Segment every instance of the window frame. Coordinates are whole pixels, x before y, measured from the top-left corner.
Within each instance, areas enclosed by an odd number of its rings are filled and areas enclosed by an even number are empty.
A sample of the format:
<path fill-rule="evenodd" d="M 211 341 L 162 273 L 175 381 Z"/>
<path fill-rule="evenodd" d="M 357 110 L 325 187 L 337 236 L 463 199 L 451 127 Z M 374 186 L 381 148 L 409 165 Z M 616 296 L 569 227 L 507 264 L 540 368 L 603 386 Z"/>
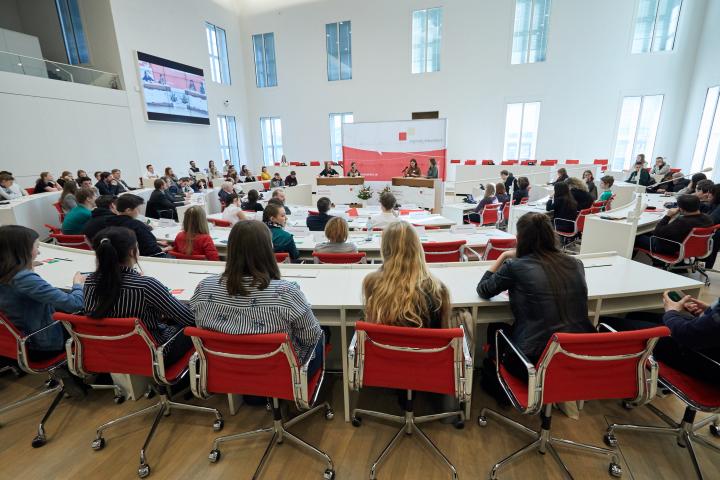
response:
<path fill-rule="evenodd" d="M 82 13 L 80 5 L 77 0 L 54 0 L 57 15 L 67 57 L 68 64 L 75 65 L 89 64 L 91 62 L 90 47 L 88 42 Z M 68 18 L 64 18 L 64 11 Z M 69 25 L 65 22 L 69 20 Z"/>
<path fill-rule="evenodd" d="M 677 21 L 674 26 L 674 33 L 672 41 L 672 45 L 670 49 L 662 50 L 654 50 L 653 47 L 655 44 L 655 33 L 657 28 L 659 11 L 662 0 L 658 0 L 655 9 L 655 13 L 650 31 L 648 51 L 633 51 L 636 31 L 638 24 L 638 17 L 642 0 L 637 0 L 635 7 L 635 15 L 633 15 L 630 38 L 630 55 L 657 54 L 670 54 L 674 52 L 677 41 L 677 37 L 680 26 L 680 19 L 682 15 L 685 0 L 680 0 L 679 9 L 677 17 Z"/>
<path fill-rule="evenodd" d="M 327 77 L 328 81 L 337 81 L 352 80 L 352 25 L 351 20 L 342 20 L 344 21 L 331 22 L 325 24 L 326 46 L 326 51 L 327 59 L 326 63 L 327 69 Z M 348 61 L 349 76 L 343 79 L 343 67 L 342 63 L 343 55 L 341 48 L 341 24 L 349 24 L 348 45 L 348 51 L 347 55 L 349 62 Z M 337 49 L 337 57 L 332 56 L 329 48 L 330 46 L 330 40 L 327 32 L 329 27 L 334 25 L 336 38 L 335 45 Z M 331 78 L 331 59 L 337 60 L 337 78 Z"/>
<path fill-rule="evenodd" d="M 266 117 L 260 117 L 261 142 L 263 154 L 263 165 L 268 166 L 274 166 L 274 162 L 279 162 L 284 152 L 284 146 L 282 138 L 282 128 L 281 117 L 270 116 Z M 266 145 L 264 122 L 269 120 L 270 130 L 270 143 Z M 276 143 L 275 120 L 277 120 L 280 125 L 279 144 Z M 280 150 L 279 155 L 280 158 L 276 158 L 276 154 L 278 149 Z M 269 155 L 266 147 L 270 147 Z"/>
<path fill-rule="evenodd" d="M 691 171 L 698 171 L 709 167 L 714 169 L 715 165 L 720 157 L 720 147 L 712 147 L 717 149 L 715 156 L 712 160 L 712 164 L 708 164 L 708 151 L 714 130 L 720 130 L 720 84 L 711 86 L 707 88 L 702 110 L 700 116 L 700 120 L 691 162 Z M 710 97 L 712 89 L 717 89 L 714 100 L 715 105 L 713 111 L 710 115 L 710 122 L 703 148 L 702 160 L 699 166 L 695 160 L 699 144 L 701 140 L 703 121 Z"/>
<path fill-rule="evenodd" d="M 225 159 L 230 159 L 232 164 L 237 167 L 239 164 L 239 146 L 237 134 L 237 121 L 235 115 L 217 115 L 220 155 L 220 163 L 224 163 Z M 223 141 L 227 139 L 227 143 Z"/>
<path fill-rule="evenodd" d="M 227 49 L 227 33 L 225 29 L 206 20 L 205 24 L 208 47 L 208 52 L 210 60 L 210 64 L 211 80 L 216 83 L 226 85 L 232 85 L 229 63 L 229 57 Z M 217 61 L 217 79 L 213 61 Z M 210 46 L 214 46 L 217 54 L 213 54 Z M 210 35 L 211 31 L 214 33 L 214 43 Z M 221 41 L 219 32 L 222 32 L 222 41 Z"/>
<path fill-rule="evenodd" d="M 340 152 L 339 159 L 336 155 L 335 133 L 334 119 L 339 116 L 341 119 L 341 133 L 342 131 L 342 125 L 346 123 L 354 123 L 354 112 L 332 112 L 328 114 L 328 119 L 330 130 L 330 157 L 333 162 L 344 161 L 342 149 L 342 135 L 341 135 L 339 147 L 340 147 Z M 349 122 L 345 120 L 349 115 L 351 118 Z"/>
<path fill-rule="evenodd" d="M 264 33 L 253 34 L 251 37 L 251 41 L 253 49 L 253 56 L 255 67 L 256 88 L 269 88 L 278 86 L 277 73 L 277 55 L 275 47 L 276 44 L 274 36 L 274 32 L 266 32 Z M 272 54 L 274 67 L 272 79 L 274 83 L 270 84 L 270 76 L 267 50 L 266 39 L 267 34 L 272 36 Z M 263 81 L 261 86 L 259 80 L 260 78 L 257 60 L 258 56 L 256 40 L 258 36 L 262 41 L 262 65 Z"/>
<path fill-rule="evenodd" d="M 443 30 L 443 6 L 436 6 L 412 10 L 411 15 L 411 29 L 410 33 L 411 57 L 411 74 L 415 75 L 420 74 L 436 73 L 441 71 L 442 46 Z M 427 67 L 429 44 L 429 36 L 428 32 L 429 18 L 428 12 L 436 9 L 440 11 L 439 43 L 438 50 L 438 61 L 435 70 L 429 71 Z M 414 70 L 415 62 L 413 57 L 414 53 L 414 46 L 413 41 L 414 33 L 413 20 L 415 12 L 425 11 L 425 23 L 423 45 L 423 56 L 422 69 L 416 73 Z"/>
<path fill-rule="evenodd" d="M 653 136 L 652 149 L 641 153 L 645 155 L 646 159 L 651 158 L 655 152 L 655 146 L 662 119 L 663 108 L 665 100 L 665 93 L 653 93 L 649 94 L 632 94 L 622 95 L 617 116 L 617 122 L 610 160 L 611 169 L 616 170 L 615 160 L 622 120 L 623 107 L 627 99 L 640 98 L 640 104 L 635 122 L 630 151 L 630 156 L 625 159 L 623 164 L 620 170 L 626 170 L 631 167 L 637 154 L 636 147 L 640 123 L 643 118 L 643 108 L 646 102 L 646 98 L 653 97 L 661 97 L 657 123 L 654 128 L 655 131 Z"/>
<path fill-rule="evenodd" d="M 527 105 L 534 104 L 538 104 L 537 127 L 535 131 L 534 145 L 531 149 L 531 153 L 530 157 L 535 157 L 537 149 L 537 141 L 539 136 L 540 116 L 542 102 L 541 98 L 536 100 L 524 101 L 506 101 L 505 106 L 506 115 L 505 118 L 505 129 L 503 137 L 503 160 L 508 160 L 506 153 L 507 139 L 508 132 L 507 128 L 508 108 L 512 105 L 522 105 L 518 138 L 516 143 L 517 151 L 517 158 L 513 158 L 513 160 L 522 160 L 521 155 L 525 122 L 526 111 Z M 526 160 L 531 159 L 535 159 L 533 158 L 527 158 Z"/>
<path fill-rule="evenodd" d="M 510 51 L 510 65 L 520 65 L 536 63 L 542 63 L 547 61 L 548 53 L 548 41 L 550 18 L 550 14 L 552 7 L 552 0 L 530 0 L 530 14 L 528 23 L 527 36 L 523 57 L 520 62 L 514 63 L 513 58 L 516 30 L 515 32 L 517 6 L 518 0 L 515 0 L 515 11 L 513 17 L 511 32 Z M 535 18 L 535 4 L 539 1 L 546 1 L 547 21 L 544 25 L 543 34 L 544 39 L 542 60 L 536 60 L 530 61 L 531 45 L 533 37 L 532 33 L 533 29 L 533 21 Z"/>

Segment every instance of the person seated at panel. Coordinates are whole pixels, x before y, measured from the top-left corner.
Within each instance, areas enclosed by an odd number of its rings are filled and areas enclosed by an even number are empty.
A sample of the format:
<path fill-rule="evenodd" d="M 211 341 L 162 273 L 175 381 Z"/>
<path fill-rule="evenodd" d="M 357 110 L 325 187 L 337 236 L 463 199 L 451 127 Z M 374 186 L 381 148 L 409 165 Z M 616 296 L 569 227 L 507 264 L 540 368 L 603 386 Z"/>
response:
<path fill-rule="evenodd" d="M 54 180 L 54 178 L 52 174 L 48 172 L 41 172 L 40 176 L 35 183 L 34 192 L 36 194 L 40 193 L 49 192 L 61 191 L 62 189 Z"/>
<path fill-rule="evenodd" d="M 199 206 L 194 206 L 187 209 L 184 215 L 182 226 L 182 230 L 175 236 L 174 246 L 176 251 L 187 255 L 204 255 L 208 261 L 219 261 L 219 255 L 212 238 L 209 233 L 207 218 L 203 207 Z"/>
<path fill-rule="evenodd" d="M 400 220 L 395 209 L 396 203 L 396 199 L 392 193 L 389 192 L 385 192 L 380 195 L 379 201 L 382 213 L 373 216 L 368 220 L 366 228 L 369 231 L 376 228 L 383 229 L 390 224 Z"/>
<path fill-rule="evenodd" d="M 602 191 L 598 198 L 599 201 L 609 201 L 613 194 L 611 189 L 614 183 L 614 176 L 606 175 L 600 178 L 600 187 Z"/>
<path fill-rule="evenodd" d="M 263 221 L 271 231 L 272 245 L 274 252 L 279 253 L 286 252 L 293 261 L 299 259 L 299 252 L 294 241 L 293 235 L 283 229 L 286 224 L 287 218 L 283 208 L 275 203 L 269 203 L 263 212 Z"/>
<path fill-rule="evenodd" d="M 596 331 L 588 317 L 588 293 L 583 262 L 561 252 L 551 221 L 545 214 L 532 212 L 521 216 L 516 225 L 517 249 L 503 252 L 486 271 L 477 286 L 477 294 L 486 301 L 507 290 L 514 321 L 512 325 L 505 323 L 493 323 L 488 325 L 487 338 L 491 351 L 483 366 L 481 386 L 503 404 L 508 402 L 498 382 L 494 364 L 495 352 L 495 331 L 502 330 L 532 365 L 537 363 L 550 337 L 556 332 L 577 333 L 590 333 Z M 517 356 L 509 353 L 500 359 L 505 368 L 512 374 L 521 378 L 528 377 L 524 365 Z"/>
<path fill-rule="evenodd" d="M 510 195 L 506 191 L 504 183 L 500 182 L 495 184 L 495 195 L 497 199 L 498 203 L 502 204 L 503 206 L 510 201 Z"/>
<path fill-rule="evenodd" d="M 487 205 L 498 204 L 499 202 L 495 194 L 495 187 L 492 183 L 488 183 L 483 187 L 481 183 L 480 187 L 484 189 L 484 196 L 478 203 L 474 210 L 469 215 L 469 220 L 476 223 L 481 223 L 482 219 L 481 215 L 483 211 Z"/>
<path fill-rule="evenodd" d="M 26 190 L 22 188 L 14 182 L 14 177 L 9 173 L 2 173 L 0 176 L 0 199 L 7 200 L 12 200 L 16 199 L 21 198 L 29 195 Z"/>
<path fill-rule="evenodd" d="M 588 192 L 595 202 L 598 198 L 598 192 L 593 173 L 591 170 L 585 170 L 583 173 L 583 180 L 585 183 Z"/>
<path fill-rule="evenodd" d="M 67 181 L 73 181 L 73 179 L 72 175 L 70 171 L 63 171 L 58 178 L 57 183 L 60 187 L 64 187 L 64 186 Z"/>
<path fill-rule="evenodd" d="M 89 176 L 85 170 L 79 169 L 78 171 L 77 169 L 76 181 L 79 181 L 80 178 Z"/>
<path fill-rule="evenodd" d="M 239 221 L 247 219 L 247 217 L 243 211 L 240 205 L 240 200 L 238 195 L 233 192 L 227 198 L 228 203 L 222 213 L 222 220 L 230 222 L 232 226 Z"/>
<path fill-rule="evenodd" d="M 327 214 L 332 206 L 331 200 L 326 197 L 320 197 L 316 203 L 318 214 L 316 215 L 309 214 L 306 220 L 306 224 L 310 231 L 324 231 L 328 222 L 333 217 Z"/>
<path fill-rule="evenodd" d="M 507 170 L 501 170 L 500 176 L 505 186 L 505 191 L 510 192 L 513 188 L 517 190 L 517 183 L 515 178 L 512 173 Z"/>
<path fill-rule="evenodd" d="M 136 190 L 136 188 L 129 186 L 122 177 L 122 173 L 121 170 L 116 168 L 111 170 L 112 179 L 115 183 L 117 191 L 117 194 L 122 193 L 129 191 Z"/>
<path fill-rule="evenodd" d="M 436 159 L 434 158 L 430 158 L 429 161 L 429 165 L 426 177 L 430 179 L 436 179 L 440 176 L 439 175 Z"/>
<path fill-rule="evenodd" d="M 289 164 L 285 154 L 284 153 L 281 157 L 280 164 L 282 166 L 286 166 Z"/>
<path fill-rule="evenodd" d="M 403 177 L 418 177 L 423 176 L 416 160 L 414 158 L 410 160 L 408 167 L 407 165 L 403 170 Z"/>
<path fill-rule="evenodd" d="M 664 176 L 670 173 L 671 166 L 667 163 L 666 163 L 664 158 L 660 156 L 656 158 L 655 164 L 652 168 L 650 174 L 653 175 L 660 175 Z"/>
<path fill-rule="evenodd" d="M 694 195 L 700 199 L 700 206 L 699 210 L 703 213 L 709 214 L 713 211 L 713 207 L 712 203 L 713 199 L 713 192 L 714 184 L 712 180 L 706 179 L 700 181 L 697 183 Z"/>
<path fill-rule="evenodd" d="M 324 163 L 324 168 L 318 175 L 318 176 L 327 177 L 338 177 L 339 173 L 335 170 L 334 169 L 332 165 L 332 162 L 328 161 L 327 161 L 325 162 Z"/>
<path fill-rule="evenodd" d="M 567 181 L 569 177 L 565 168 L 563 167 L 562 167 L 557 170 L 557 175 L 555 181 L 549 183 L 549 185 L 553 185 Z"/>
<path fill-rule="evenodd" d="M 263 166 L 262 168 L 261 166 L 261 173 L 260 178 L 262 181 L 266 181 L 271 180 L 272 177 L 271 176 L 268 171 L 267 166 Z"/>
<path fill-rule="evenodd" d="M 230 159 L 226 159 L 224 162 L 223 169 L 223 174 L 226 175 L 228 174 L 231 167 L 235 167 L 232 164 Z"/>
<path fill-rule="evenodd" d="M 87 316 L 94 319 L 113 318 L 140 318 L 157 345 L 165 344 L 163 350 L 164 360 L 168 366 L 179 360 L 192 346 L 191 338 L 181 335 L 174 336 L 186 326 L 195 326 L 193 312 L 172 295 L 169 288 L 156 279 L 137 271 L 139 251 L 136 236 L 132 230 L 120 227 L 109 227 L 98 232 L 93 241 L 93 249 L 96 255 L 96 270 L 87 277 L 84 290 L 84 309 Z"/>
<path fill-rule="evenodd" d="M 99 181 L 94 185 L 98 191 L 100 195 L 117 195 L 117 186 L 112 184 L 112 177 L 110 172 L 101 172 L 99 177 Z"/>
<path fill-rule="evenodd" d="M 298 181 L 296 176 L 296 172 L 293 170 L 294 171 L 290 171 L 289 175 L 286 177 L 284 182 L 286 187 L 293 187 L 298 185 Z"/>
<path fill-rule="evenodd" d="M 242 203 L 242 209 L 246 211 L 263 211 L 263 206 L 259 202 L 259 194 L 257 190 L 251 189 L 247 194 L 247 201 Z"/>
<path fill-rule="evenodd" d="M 171 201 L 165 192 L 168 188 L 166 182 L 162 179 L 158 179 L 154 181 L 155 190 L 151 194 L 147 204 L 145 216 L 149 218 L 158 219 L 162 218 L 171 219 L 178 221 L 178 216 L 175 203 Z"/>
<path fill-rule="evenodd" d="M 239 177 L 246 177 L 250 175 L 250 171 L 248 170 L 247 165 L 243 164 L 241 167 L 239 174 Z"/>
<path fill-rule="evenodd" d="M 699 212 L 700 200 L 696 195 L 680 195 L 677 200 L 677 208 L 672 208 L 666 211 L 665 215 L 658 223 L 652 233 L 638 235 L 635 240 L 635 249 L 641 248 L 646 250 L 669 255 L 677 254 L 682 243 L 694 227 L 710 227 L 713 223 L 709 215 Z M 660 237 L 660 239 L 656 238 L 651 241 L 652 237 Z"/>
<path fill-rule="evenodd" d="M 529 199 L 529 191 L 530 187 L 529 180 L 527 177 L 522 176 L 517 178 L 516 185 L 512 195 L 513 197 L 513 205 L 517 205 L 521 203 L 524 199 Z M 507 182 L 506 187 L 507 189 Z"/>
<path fill-rule="evenodd" d="M 107 223 L 108 219 L 117 215 L 116 202 L 117 204 L 118 197 L 113 195 L 104 195 L 96 198 L 95 203 L 96 207 L 92 212 L 90 220 L 86 223 L 82 233 L 83 233 L 90 242 L 92 240 L 97 232 L 107 227 Z"/>
<path fill-rule="evenodd" d="M 198 167 L 197 166 L 195 161 L 190 161 L 189 163 L 188 176 L 194 178 L 195 174 L 200 173 L 200 168 Z"/>
<path fill-rule="evenodd" d="M 236 195 L 234 188 L 233 183 L 229 182 L 230 181 L 226 181 L 222 183 L 221 188 L 218 192 L 218 196 L 220 201 L 222 205 L 229 205 L 231 202 L 231 198 L 230 200 L 231 195 Z"/>
<path fill-rule="evenodd" d="M 64 183 L 62 192 L 60 196 L 59 201 L 61 207 L 64 213 L 67 213 L 71 210 L 77 206 L 77 201 L 75 195 L 77 193 L 78 189 L 77 183 L 73 180 L 69 180 Z"/>
<path fill-rule="evenodd" d="M 147 188 L 148 187 L 157 179 L 159 178 L 159 175 L 155 172 L 154 167 L 152 164 L 148 164 L 147 166 L 146 164 L 146 171 L 143 177 L 143 182 L 147 184 L 143 185 Z"/>
<path fill-rule="evenodd" d="M 577 202 L 571 192 L 568 184 L 564 182 L 559 182 L 554 184 L 554 193 L 550 195 L 546 205 L 546 210 L 553 213 L 554 225 L 557 230 L 564 232 L 571 232 L 575 229 L 573 223 L 577 218 L 579 209 L 578 208 Z"/>
<path fill-rule="evenodd" d="M 117 199 L 116 206 L 118 214 L 107 218 L 106 222 L 108 227 L 114 226 L 128 228 L 134 232 L 137 240 L 140 255 L 151 257 L 166 257 L 166 251 L 171 250 L 172 247 L 167 246 L 167 242 L 161 242 L 162 247 L 152 232 L 152 228 L 148 225 L 138 220 L 140 206 L 144 204 L 143 198 L 133 194 L 124 194 Z"/>
<path fill-rule="evenodd" d="M 260 181 L 258 177 L 256 177 L 248 168 L 246 171 L 247 173 L 245 177 L 244 178 L 244 182 L 255 182 Z"/>
<path fill-rule="evenodd" d="M 355 162 L 352 162 L 350 166 L 350 170 L 347 172 L 346 176 L 351 177 L 358 177 L 362 176 L 361 172 L 357 169 L 357 166 Z"/>
<path fill-rule="evenodd" d="M 242 181 L 242 180 L 238 178 L 238 175 L 234 167 L 231 167 L 231 169 L 228 173 L 225 178 L 225 181 L 231 182 L 233 185 Z"/>
<path fill-rule="evenodd" d="M 327 241 L 316 244 L 314 251 L 320 253 L 357 253 L 357 248 L 355 243 L 347 241 L 349 234 L 349 227 L 347 221 L 341 217 L 331 217 L 327 223 L 324 231 Z"/>
<path fill-rule="evenodd" d="M 632 172 L 626 180 L 627 183 L 634 183 L 638 184 L 642 186 L 649 186 L 652 182 L 652 178 L 649 173 L 645 170 L 644 165 L 645 164 L 644 160 L 638 160 L 635 164 Z"/>
<path fill-rule="evenodd" d="M 592 207 L 594 200 L 587 190 L 587 185 L 584 181 L 574 177 L 570 177 L 566 182 L 570 189 L 571 194 L 576 201 L 578 210 L 584 210 Z"/>
<path fill-rule="evenodd" d="M 82 188 L 76 194 L 77 205 L 67 213 L 62 224 L 62 230 L 63 234 L 74 235 L 79 235 L 83 233 L 85 226 L 91 217 L 92 211 L 95 207 L 95 193 L 92 189 Z"/>
<path fill-rule="evenodd" d="M 286 215 L 290 215 L 291 213 L 290 209 L 285 205 L 286 200 L 285 191 L 282 189 L 277 189 L 272 192 L 271 200 L 275 199 L 276 200 L 280 202 L 280 203 L 283 207 L 285 211 Z"/>
<path fill-rule="evenodd" d="M 272 179 L 270 181 L 270 187 L 272 188 L 281 187 L 285 186 L 285 183 L 282 178 L 280 174 L 281 173 L 275 172 Z"/>
<path fill-rule="evenodd" d="M 199 328 L 237 335 L 252 335 L 276 333 L 288 333 L 299 363 L 303 364 L 309 360 L 308 372 L 309 378 L 322 366 L 324 344 L 320 341 L 322 329 L 299 285 L 295 282 L 283 280 L 273 252 L 271 235 L 267 227 L 260 222 L 242 221 L 235 225 L 230 232 L 225 270 L 221 275 L 211 275 L 200 281 L 190 301 L 190 305 Z M 251 316 L 247 313 L 251 311 L 257 312 Z"/>

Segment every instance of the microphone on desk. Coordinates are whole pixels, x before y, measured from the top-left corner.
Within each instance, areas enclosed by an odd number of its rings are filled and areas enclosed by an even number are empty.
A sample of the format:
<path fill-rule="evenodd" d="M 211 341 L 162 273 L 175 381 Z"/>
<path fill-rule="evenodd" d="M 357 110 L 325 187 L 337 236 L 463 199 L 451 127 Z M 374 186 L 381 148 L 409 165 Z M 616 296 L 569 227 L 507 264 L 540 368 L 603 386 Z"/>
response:
<path fill-rule="evenodd" d="M 672 178 L 668 180 L 654 184 L 650 186 L 656 189 L 658 186 L 672 182 L 678 178 L 684 178 L 691 177 L 696 174 L 699 173 L 706 173 L 711 171 L 714 169 L 711 167 L 707 167 L 699 172 L 691 173 L 676 178 Z"/>

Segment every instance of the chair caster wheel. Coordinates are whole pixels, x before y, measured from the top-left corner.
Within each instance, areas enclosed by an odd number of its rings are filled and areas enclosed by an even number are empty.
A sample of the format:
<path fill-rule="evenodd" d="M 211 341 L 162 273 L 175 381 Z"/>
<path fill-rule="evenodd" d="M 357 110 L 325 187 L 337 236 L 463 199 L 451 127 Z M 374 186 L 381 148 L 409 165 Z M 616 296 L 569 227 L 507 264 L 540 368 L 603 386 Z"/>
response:
<path fill-rule="evenodd" d="M 332 420 L 334 417 L 334 412 L 331 408 L 327 408 L 325 412 L 325 418 L 328 420 Z"/>
<path fill-rule="evenodd" d="M 720 426 L 713 424 L 711 424 L 709 428 L 711 434 L 716 437 L 720 437 Z"/>
<path fill-rule="evenodd" d="M 362 424 L 362 420 L 361 417 L 358 417 L 354 416 L 351 418 L 351 422 L 354 427 L 358 427 Z"/>
<path fill-rule="evenodd" d="M 477 421 L 479 426 L 483 427 L 487 426 L 487 418 L 484 416 L 479 416 Z"/>
<path fill-rule="evenodd" d="M 334 480 L 335 478 L 335 471 L 331 469 L 326 469 L 324 472 L 323 476 L 323 480 Z"/>
<path fill-rule="evenodd" d="M 153 389 L 149 389 L 144 393 L 144 397 L 147 399 L 151 399 L 155 396 L 155 392 Z"/>
<path fill-rule="evenodd" d="M 138 469 L 138 476 L 141 478 L 145 478 L 150 475 L 151 471 L 150 466 L 147 464 L 142 464 Z"/>
<path fill-rule="evenodd" d="M 266 410 L 267 411 L 271 411 L 272 409 L 272 404 L 268 401 L 265 406 Z"/>
<path fill-rule="evenodd" d="M 623 472 L 621 466 L 615 463 L 610 463 L 608 470 L 608 472 L 612 477 L 619 478 L 621 477 Z"/>
<path fill-rule="evenodd" d="M 465 424 L 464 420 L 458 420 L 453 423 L 454 428 L 460 430 L 464 429 Z"/>
<path fill-rule="evenodd" d="M 211 463 L 215 463 L 219 460 L 221 456 L 221 452 L 219 450 L 215 449 L 213 450 L 212 450 L 208 456 L 208 458 Z"/>
<path fill-rule="evenodd" d="M 617 447 L 618 443 L 617 439 L 614 434 L 610 433 L 606 433 L 603 438 L 605 444 L 609 447 Z"/>
<path fill-rule="evenodd" d="M 45 436 L 42 436 L 38 435 L 32 440 L 31 444 L 33 448 L 39 448 L 45 445 L 46 444 L 46 440 Z"/>
<path fill-rule="evenodd" d="M 91 448 L 96 451 L 102 450 L 105 446 L 105 442 L 104 438 L 100 437 L 102 438 L 96 438 L 91 444 Z"/>
<path fill-rule="evenodd" d="M 627 401 L 623 401 L 622 403 L 622 407 L 626 410 L 632 410 L 636 407 L 632 403 Z"/>
<path fill-rule="evenodd" d="M 122 395 L 117 395 L 113 398 L 113 402 L 116 404 L 121 404 L 125 401 L 125 397 Z"/>
<path fill-rule="evenodd" d="M 222 419 L 216 419 L 214 423 L 213 424 L 213 431 L 218 432 L 222 430 L 224 426 L 224 420 Z"/>

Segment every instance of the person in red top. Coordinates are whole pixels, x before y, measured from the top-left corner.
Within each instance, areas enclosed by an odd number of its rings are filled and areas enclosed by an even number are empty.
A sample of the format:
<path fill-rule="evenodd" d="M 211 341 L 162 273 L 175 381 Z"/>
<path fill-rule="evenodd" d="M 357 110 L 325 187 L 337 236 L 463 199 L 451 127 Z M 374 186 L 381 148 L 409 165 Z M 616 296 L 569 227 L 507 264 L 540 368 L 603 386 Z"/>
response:
<path fill-rule="evenodd" d="M 175 245 L 174 250 L 180 253 L 188 255 L 204 255 L 207 260 L 215 261 L 219 261 L 219 255 L 212 238 L 209 233 L 208 223 L 204 209 L 199 206 L 192 206 L 185 212 L 183 220 L 183 230 L 178 233 L 174 242 Z"/>

